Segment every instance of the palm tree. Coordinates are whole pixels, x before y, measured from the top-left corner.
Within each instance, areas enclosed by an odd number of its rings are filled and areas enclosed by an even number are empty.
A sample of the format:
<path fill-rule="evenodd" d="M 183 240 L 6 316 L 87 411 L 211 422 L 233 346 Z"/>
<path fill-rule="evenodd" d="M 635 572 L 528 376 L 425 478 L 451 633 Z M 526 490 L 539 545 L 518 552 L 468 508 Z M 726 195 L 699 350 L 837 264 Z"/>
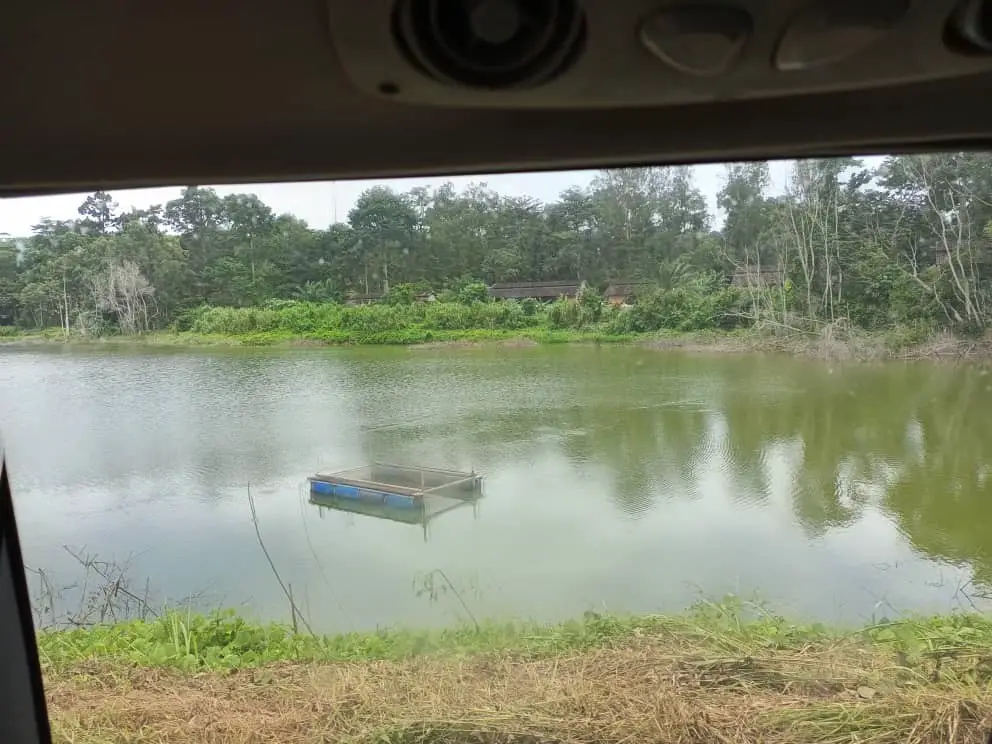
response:
<path fill-rule="evenodd" d="M 327 301 L 330 295 L 330 289 L 329 282 L 325 281 L 308 281 L 296 289 L 294 293 L 297 299 L 306 302 L 323 302 Z"/>
<path fill-rule="evenodd" d="M 658 276 L 658 285 L 661 290 L 671 290 L 679 286 L 686 284 L 693 276 L 695 272 L 692 267 L 680 257 L 674 260 L 667 259 L 663 260 L 659 263 L 657 272 Z"/>

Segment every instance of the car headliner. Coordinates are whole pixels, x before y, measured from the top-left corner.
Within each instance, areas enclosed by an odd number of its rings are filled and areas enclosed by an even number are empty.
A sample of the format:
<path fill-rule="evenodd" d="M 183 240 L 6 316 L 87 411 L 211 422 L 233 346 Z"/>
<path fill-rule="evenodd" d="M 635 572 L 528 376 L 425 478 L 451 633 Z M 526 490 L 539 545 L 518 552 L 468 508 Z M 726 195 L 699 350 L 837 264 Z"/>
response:
<path fill-rule="evenodd" d="M 878 54 L 853 60 L 868 86 L 752 99 L 730 86 L 716 100 L 661 104 L 636 91 L 619 106 L 592 106 L 579 95 L 571 101 L 554 100 L 547 107 L 473 106 L 458 88 L 451 88 L 444 105 L 423 105 L 369 94 L 354 84 L 354 71 L 342 63 L 340 42 L 355 35 L 334 22 L 359 5 L 338 0 L 293 0 L 178 0 L 161 2 L 51 0 L 40 3 L 10 3 L 1 14 L 0 53 L 5 57 L 0 134 L 6 150 L 0 165 L 0 195 L 153 185 L 385 177 L 724 160 L 986 146 L 992 129 L 992 66 L 939 78 L 947 56 L 914 60 L 936 73 L 932 78 L 879 87 L 870 85 Z M 590 39 L 621 38 L 623 45 L 638 43 L 626 29 L 609 29 L 610 22 L 644 1 L 588 0 Z M 755 18 L 773 7 L 797 6 L 793 0 L 753 0 Z M 603 67 L 594 56 L 581 68 L 590 86 L 605 83 L 590 71 Z M 921 49 L 941 28 L 916 29 Z M 951 12 L 953 1 L 934 0 L 923 5 Z M 388 9 L 388 0 L 366 0 L 371 8 Z M 604 46 L 590 43 L 587 55 L 603 54 Z M 638 64 L 659 66 L 646 52 Z M 917 37 L 904 34 L 900 48 Z"/>

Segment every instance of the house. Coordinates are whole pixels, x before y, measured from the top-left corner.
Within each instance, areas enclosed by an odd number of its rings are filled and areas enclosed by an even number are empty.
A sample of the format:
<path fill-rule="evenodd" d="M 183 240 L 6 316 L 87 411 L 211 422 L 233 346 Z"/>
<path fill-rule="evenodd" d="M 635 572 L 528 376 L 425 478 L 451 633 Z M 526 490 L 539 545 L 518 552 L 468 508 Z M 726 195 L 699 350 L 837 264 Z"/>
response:
<path fill-rule="evenodd" d="M 637 294 L 650 289 L 650 284 L 642 282 L 616 282 L 610 284 L 605 291 L 605 300 L 612 305 L 622 305 L 629 304 L 630 300 Z"/>
<path fill-rule="evenodd" d="M 950 254 L 945 250 L 937 250 L 935 257 L 935 264 L 938 266 L 944 266 L 952 264 L 952 257 L 958 262 L 965 266 L 973 264 L 978 265 L 992 265 L 992 249 L 980 246 L 971 251 L 964 249 L 960 251 L 952 250 Z"/>
<path fill-rule="evenodd" d="M 730 283 L 736 287 L 742 287 L 763 288 L 784 285 L 785 275 L 783 270 L 776 268 L 761 268 L 750 266 L 736 269 Z"/>
<path fill-rule="evenodd" d="M 581 282 L 569 282 L 551 281 L 549 282 L 526 282 L 495 284 L 488 287 L 489 296 L 498 299 L 518 299 L 532 298 L 544 301 L 551 301 L 563 296 L 573 300 L 581 287 Z"/>

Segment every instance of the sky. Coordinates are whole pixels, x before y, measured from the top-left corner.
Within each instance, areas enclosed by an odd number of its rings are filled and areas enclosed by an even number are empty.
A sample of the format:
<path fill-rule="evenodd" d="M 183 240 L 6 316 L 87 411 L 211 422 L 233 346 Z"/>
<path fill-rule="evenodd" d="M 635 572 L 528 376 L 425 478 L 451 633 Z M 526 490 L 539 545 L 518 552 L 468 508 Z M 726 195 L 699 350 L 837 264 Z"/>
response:
<path fill-rule="evenodd" d="M 269 183 L 214 187 L 222 195 L 247 192 L 256 194 L 278 214 L 288 213 L 304 220 L 313 228 L 324 228 L 336 221 L 346 221 L 348 212 L 359 195 L 370 186 L 382 184 L 403 192 L 421 184 L 433 188 L 449 180 L 460 190 L 471 183 L 484 183 L 498 192 L 512 196 L 529 196 L 544 202 L 555 201 L 561 192 L 572 186 L 587 186 L 596 171 L 559 171 L 555 172 L 482 175 L 467 177 L 449 177 L 275 184 Z M 80 194 L 0 199 L 0 235 L 5 233 L 12 237 L 25 237 L 31 234 L 31 228 L 44 218 L 69 219 L 77 216 L 77 209 L 85 197 L 85 192 Z M 123 190 L 110 192 L 124 211 L 164 203 L 179 196 L 181 187 Z M 695 185 L 706 195 L 711 213 L 719 217 L 715 196 L 722 186 L 724 178 L 724 166 L 718 164 L 695 166 L 694 171 Z M 784 187 L 789 165 L 788 161 L 772 162 L 771 172 L 772 190 L 780 193 Z"/>

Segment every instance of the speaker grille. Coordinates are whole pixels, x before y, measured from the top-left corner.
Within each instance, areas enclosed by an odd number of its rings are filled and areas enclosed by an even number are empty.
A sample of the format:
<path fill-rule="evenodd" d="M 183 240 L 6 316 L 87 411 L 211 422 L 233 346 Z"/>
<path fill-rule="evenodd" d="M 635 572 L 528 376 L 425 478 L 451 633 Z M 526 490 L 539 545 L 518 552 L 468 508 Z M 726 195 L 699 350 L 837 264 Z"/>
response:
<path fill-rule="evenodd" d="M 407 58 L 423 73 L 449 84 L 492 90 L 536 86 L 557 77 L 575 61 L 585 45 L 585 20 L 578 0 L 400 0 L 394 11 L 393 28 L 397 42 Z"/>

